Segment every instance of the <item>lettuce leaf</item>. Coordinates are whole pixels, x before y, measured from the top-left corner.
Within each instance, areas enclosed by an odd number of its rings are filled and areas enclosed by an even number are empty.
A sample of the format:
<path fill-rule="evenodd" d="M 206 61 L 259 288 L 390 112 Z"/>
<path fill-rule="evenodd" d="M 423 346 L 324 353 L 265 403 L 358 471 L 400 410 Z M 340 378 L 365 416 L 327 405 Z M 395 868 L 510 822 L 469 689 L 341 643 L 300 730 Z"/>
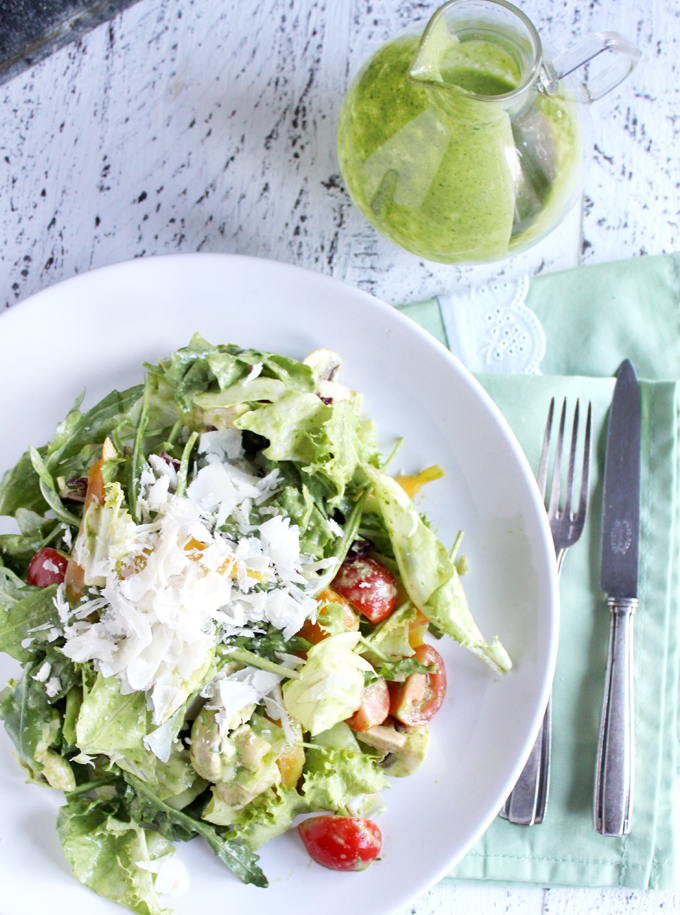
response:
<path fill-rule="evenodd" d="M 165 907 L 155 889 L 152 873 L 137 866 L 138 862 L 149 862 L 175 851 L 172 843 L 158 833 L 117 817 L 119 810 L 116 801 L 76 798 L 60 809 L 57 822 L 57 833 L 65 854 L 77 879 L 95 892 L 141 915 L 170 915 L 172 910 Z"/>
<path fill-rule="evenodd" d="M 199 335 L 195 334 L 187 347 L 183 347 L 156 365 L 147 367 L 157 378 L 172 389 L 173 396 L 182 411 L 189 413 L 195 403 L 198 409 L 194 418 L 198 420 L 200 412 L 237 405 L 242 402 L 270 398 L 264 395 L 258 397 L 257 388 L 271 392 L 287 388 L 303 391 L 314 391 L 314 383 L 311 369 L 293 359 L 252 349 L 244 350 L 232 345 L 211 345 Z M 262 366 L 259 378 L 272 379 L 279 383 L 270 387 L 265 380 L 251 389 L 250 382 L 242 392 L 237 388 L 248 375 L 252 366 L 258 364 Z M 204 395 L 208 396 L 206 400 L 198 400 Z"/>
<path fill-rule="evenodd" d="M 60 625 L 60 619 L 53 600 L 58 586 L 54 585 L 41 589 L 33 589 L 28 586 L 14 590 L 10 597 L 14 602 L 2 610 L 3 594 L 0 590 L 0 649 L 24 664 L 33 657 L 33 652 L 21 643 L 28 639 L 34 639 L 37 634 L 33 630 L 42 626 L 56 627 Z M 20 597 L 26 591 L 26 596 Z"/>
<path fill-rule="evenodd" d="M 350 400 L 342 400 L 327 404 L 314 393 L 300 393 L 290 390 L 274 403 L 261 405 L 238 418 L 234 424 L 238 428 L 256 433 L 269 440 L 269 446 L 262 453 L 267 459 L 278 461 L 292 461 L 300 465 L 303 472 L 311 476 L 319 473 L 333 486 L 336 499 L 341 498 L 348 483 L 352 480 L 359 465 L 376 457 L 377 449 L 373 424 L 363 420 L 354 402 Z"/>
<path fill-rule="evenodd" d="M 286 710 L 308 731 L 314 736 L 349 717 L 359 708 L 364 687 L 364 672 L 373 672 L 371 665 L 352 650 L 359 640 L 359 633 L 347 632 L 323 640 L 309 649 L 307 660 L 299 672 L 299 678 L 285 683 L 282 690 Z"/>
<path fill-rule="evenodd" d="M 292 824 L 296 816 L 309 811 L 309 803 L 293 788 L 285 788 L 282 784 L 273 787 L 262 793 L 249 804 L 239 811 L 237 817 L 232 820 L 233 836 L 254 852 L 271 839 L 287 831 Z M 215 805 L 224 804 L 215 792 Z"/>
<path fill-rule="evenodd" d="M 457 569 L 451 561 L 445 548 L 435 535 L 423 522 L 413 504 L 399 484 L 394 480 L 370 465 L 364 465 L 364 470 L 370 480 L 389 534 L 401 577 L 412 601 L 425 616 L 441 630 L 484 660 L 497 672 L 502 673 L 512 668 L 512 662 L 498 639 L 489 646 L 485 641 L 470 612 Z"/>
<path fill-rule="evenodd" d="M 363 752 L 348 726 L 343 721 L 331 729 L 315 737 L 316 748 L 307 749 L 305 770 L 303 776 L 302 794 L 310 810 L 319 811 L 327 810 L 343 813 L 347 812 L 348 804 L 356 797 L 362 795 L 375 795 L 389 784 L 384 774 L 378 767 L 375 759 Z"/>
<path fill-rule="evenodd" d="M 111 756 L 117 753 L 127 756 L 136 751 L 146 754 L 142 739 L 148 734 L 151 715 L 147 710 L 146 695 L 138 691 L 123 696 L 120 691 L 120 681 L 115 677 L 106 678 L 98 674 L 93 686 L 85 692 L 76 724 L 76 741 L 79 748 L 89 755 L 105 754 Z"/>

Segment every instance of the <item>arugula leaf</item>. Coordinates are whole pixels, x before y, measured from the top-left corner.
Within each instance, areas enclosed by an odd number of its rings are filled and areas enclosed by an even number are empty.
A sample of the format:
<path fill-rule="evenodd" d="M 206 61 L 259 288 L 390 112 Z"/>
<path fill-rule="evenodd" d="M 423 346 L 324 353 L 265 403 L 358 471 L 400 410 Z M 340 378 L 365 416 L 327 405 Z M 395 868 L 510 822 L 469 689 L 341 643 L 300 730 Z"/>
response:
<path fill-rule="evenodd" d="M 180 496 L 184 495 L 186 489 L 188 476 L 191 453 L 200 434 L 194 431 L 190 435 L 183 450 L 178 473 L 178 480 L 176 490 L 176 495 Z"/>
<path fill-rule="evenodd" d="M 128 416 L 141 399 L 143 392 L 143 385 L 138 385 L 121 392 L 113 391 L 85 413 L 80 415 L 68 425 L 68 437 L 64 437 L 59 447 L 49 451 L 46 463 L 52 474 L 68 477 L 81 476 L 90 464 L 92 452 L 88 446 L 101 444 L 108 435 L 113 435 L 122 423 L 129 422 Z M 59 475 L 55 472 L 59 467 Z"/>
<path fill-rule="evenodd" d="M 38 771 L 35 760 L 36 750 L 43 737 L 43 724 L 50 728 L 60 723 L 60 717 L 56 709 L 40 701 L 41 685 L 31 678 L 36 669 L 31 667 L 26 669 L 22 677 L 18 682 L 10 680 L 7 687 L 0 695 L 0 716 L 3 720 L 5 729 L 12 741 L 24 765 L 37 777 Z"/>
<path fill-rule="evenodd" d="M 57 492 L 53 478 L 38 450 L 31 446 L 29 450 L 32 465 L 39 478 L 39 488 L 44 500 L 54 512 L 56 517 L 68 525 L 78 527 L 80 523 L 80 518 L 74 515 L 65 508 Z"/>
<path fill-rule="evenodd" d="M 361 493 L 355 504 L 349 517 L 346 522 L 342 537 L 335 542 L 332 558 L 336 560 L 335 564 L 331 566 L 319 576 L 315 584 L 313 596 L 318 597 L 331 583 L 356 537 L 368 493 L 368 488 Z"/>
<path fill-rule="evenodd" d="M 282 631 L 269 624 L 266 633 L 261 635 L 230 637 L 223 645 L 218 647 L 218 652 L 229 658 L 229 649 L 233 646 L 247 650 L 267 659 L 276 664 L 280 662 L 280 658 L 276 654 L 280 652 L 294 654 L 299 650 L 307 650 L 309 644 L 306 640 L 295 637 L 288 640 L 284 639 Z"/>
<path fill-rule="evenodd" d="M 7 688 L 0 694 L 0 716 L 4 722 L 5 729 L 17 749 L 21 762 L 31 774 L 33 779 L 42 783 L 46 781 L 53 787 L 68 790 L 76 786 L 74 776 L 68 763 L 54 748 L 60 748 L 61 742 L 62 716 L 54 704 L 71 685 L 77 675 L 74 666 L 50 645 L 46 657 L 56 675 L 63 681 L 61 690 L 53 697 L 47 697 L 45 683 L 34 678 L 45 660 L 41 658 L 26 668 L 20 682 L 10 681 Z"/>
<path fill-rule="evenodd" d="M 203 836 L 213 851 L 242 882 L 262 887 L 268 886 L 268 881 L 258 865 L 258 856 L 243 845 L 226 838 L 217 828 L 203 821 L 194 818 L 182 811 L 177 810 L 160 800 L 143 781 L 126 772 L 124 776 L 131 790 L 125 794 L 129 811 L 135 820 L 155 825 L 166 838 L 187 840 L 197 834 Z"/>
<path fill-rule="evenodd" d="M 377 675 L 389 681 L 394 681 L 403 682 L 410 674 L 417 673 L 427 674 L 436 672 L 436 667 L 433 665 L 426 665 L 419 662 L 413 657 L 408 657 L 395 662 L 391 661 L 385 661 L 376 671 Z"/>
<path fill-rule="evenodd" d="M 145 434 L 149 419 L 149 379 L 147 378 L 144 384 L 142 402 L 136 429 L 131 460 L 130 483 L 128 494 L 128 503 L 131 516 L 135 521 L 140 522 L 137 513 L 137 499 L 142 469 L 144 461 L 143 444 Z"/>
<path fill-rule="evenodd" d="M 46 520 L 43 526 L 27 533 L 0 535 L 0 552 L 2 559 L 15 571 L 21 575 L 25 576 L 32 559 L 40 550 L 59 539 L 59 535 L 63 532 L 63 525 L 51 518 Z M 0 597 L 0 604 L 2 604 L 2 597 Z"/>
<path fill-rule="evenodd" d="M 107 435 L 113 435 L 140 398 L 143 390 L 141 384 L 122 392 L 113 391 L 83 415 L 79 413 L 78 403 L 56 430 L 54 443 L 36 450 L 53 479 L 61 475 L 67 479 L 84 476 L 92 460 L 92 445 L 101 444 Z M 41 480 L 34 468 L 29 450 L 21 456 L 15 467 L 5 473 L 0 484 L 0 515 L 15 516 L 18 509 L 28 509 L 43 515 L 49 506 L 41 490 Z"/>

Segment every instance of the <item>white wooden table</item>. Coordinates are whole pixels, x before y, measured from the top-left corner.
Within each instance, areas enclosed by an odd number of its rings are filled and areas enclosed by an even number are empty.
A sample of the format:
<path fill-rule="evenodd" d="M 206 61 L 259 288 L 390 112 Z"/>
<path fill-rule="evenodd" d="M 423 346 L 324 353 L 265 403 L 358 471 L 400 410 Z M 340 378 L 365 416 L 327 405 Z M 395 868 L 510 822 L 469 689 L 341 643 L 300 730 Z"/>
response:
<path fill-rule="evenodd" d="M 519 3 L 547 41 L 561 50 L 588 31 L 616 29 L 638 41 L 644 60 L 626 83 L 593 106 L 594 150 L 583 201 L 552 236 L 514 260 L 482 268 L 456 268 L 424 262 L 381 239 L 355 209 L 342 185 L 335 146 L 335 126 L 347 82 L 372 50 L 406 24 L 425 21 L 438 4 L 419 0 L 140 0 L 136 5 L 0 89 L 0 288 L 6 308 L 58 280 L 112 262 L 163 253 L 199 251 L 235 252 L 277 259 L 331 274 L 394 304 L 453 291 L 501 276 L 508 278 L 595 262 L 678 250 L 680 239 L 680 171 L 676 141 L 680 128 L 680 10 L 673 0 L 526 0 Z M 524 915 L 679 911 L 680 896 L 674 893 L 438 886 L 411 909 L 417 915 L 520 913 Z"/>

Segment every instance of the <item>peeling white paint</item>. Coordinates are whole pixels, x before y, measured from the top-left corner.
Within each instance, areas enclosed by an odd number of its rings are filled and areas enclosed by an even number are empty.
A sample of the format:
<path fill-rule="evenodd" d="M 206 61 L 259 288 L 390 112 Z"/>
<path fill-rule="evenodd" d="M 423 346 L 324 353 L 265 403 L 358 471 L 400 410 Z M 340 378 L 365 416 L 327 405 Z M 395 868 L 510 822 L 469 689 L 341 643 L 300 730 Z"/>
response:
<path fill-rule="evenodd" d="M 532 250 L 510 261 L 484 268 L 455 268 L 421 261 L 379 237 L 350 202 L 340 178 L 335 139 L 337 117 L 348 80 L 385 38 L 412 22 L 425 21 L 438 4 L 411 0 L 223 0 L 218 4 L 187 0 L 140 0 L 134 6 L 0 88 L 0 303 L 7 307 L 52 283 L 98 266 L 135 257 L 194 250 L 234 252 L 267 257 L 315 269 L 361 287 L 390 302 L 408 301 L 508 277 L 679 249 L 680 13 L 674 0 L 527 0 L 519 3 L 548 42 L 561 50 L 588 32 L 615 29 L 636 39 L 644 59 L 630 78 L 593 107 L 593 155 L 582 206 L 573 210 L 561 227 Z M 672 893 L 607 890 L 547 890 L 445 885 L 434 889 L 409 910 L 416 915 L 568 915 L 678 912 L 680 897 Z"/>

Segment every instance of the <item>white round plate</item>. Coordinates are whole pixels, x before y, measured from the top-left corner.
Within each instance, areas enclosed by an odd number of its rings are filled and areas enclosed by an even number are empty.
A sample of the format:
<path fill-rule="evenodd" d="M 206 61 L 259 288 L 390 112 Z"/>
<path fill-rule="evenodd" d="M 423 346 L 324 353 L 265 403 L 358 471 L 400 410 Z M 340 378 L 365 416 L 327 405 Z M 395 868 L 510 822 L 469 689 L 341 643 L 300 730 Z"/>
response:
<path fill-rule="evenodd" d="M 437 882 L 473 845 L 493 819 L 522 768 L 536 734 L 550 688 L 557 646 L 557 588 L 550 534 L 530 468 L 503 418 L 480 386 L 443 346 L 395 309 L 362 292 L 322 275 L 279 263 L 231 255 L 194 254 L 143 259 L 103 268 L 52 286 L 6 313 L 0 320 L 0 470 L 11 467 L 28 446 L 44 444 L 85 386 L 87 408 L 114 388 L 122 389 L 143 380 L 143 365 L 186 345 L 196 331 L 209 341 L 266 349 L 301 359 L 319 346 L 338 350 L 345 362 L 339 379 L 365 394 L 365 413 L 377 420 L 381 445 L 386 453 L 402 435 L 406 442 L 389 470 L 413 472 L 438 462 L 448 475 L 429 485 L 420 503 L 448 547 L 461 528 L 470 569 L 464 580 L 471 610 L 487 641 L 498 635 L 515 663 L 512 673 L 499 677 L 480 660 L 445 637 L 437 645 L 447 664 L 449 687 L 444 706 L 431 725 L 431 749 L 424 767 L 413 777 L 394 780 L 385 795 L 388 811 L 376 819 L 385 835 L 381 860 L 362 873 L 340 874 L 311 863 L 294 829 L 263 847 L 260 862 L 271 883 L 267 890 L 241 885 L 199 839 L 177 846 L 191 879 L 189 894 L 169 902 L 179 915 L 219 910 L 284 915 L 354 915 L 388 915 L 406 906 Z M 0 731 L 0 878 L 2 915 L 31 915 L 48 907 L 52 915 L 116 913 L 122 909 L 81 886 L 72 876 L 56 837 L 55 820 L 62 794 L 25 784 L 4 731 Z M 19 667 L 2 655 L 1 683 Z"/>

